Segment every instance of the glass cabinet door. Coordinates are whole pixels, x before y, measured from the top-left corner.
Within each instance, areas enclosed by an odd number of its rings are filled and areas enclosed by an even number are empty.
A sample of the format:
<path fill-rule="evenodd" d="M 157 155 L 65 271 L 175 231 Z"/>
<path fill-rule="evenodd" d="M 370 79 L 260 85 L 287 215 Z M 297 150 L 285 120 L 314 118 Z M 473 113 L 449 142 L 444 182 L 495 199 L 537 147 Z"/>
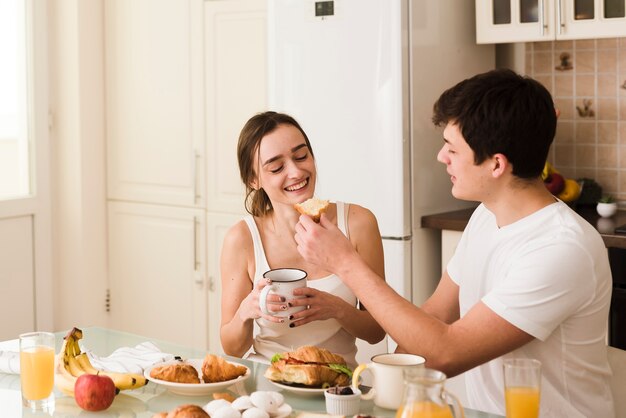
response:
<path fill-rule="evenodd" d="M 552 20 L 554 14 L 551 9 L 553 0 L 476 0 L 477 43 L 495 43 L 529 41 L 549 40 L 554 38 Z"/>
<path fill-rule="evenodd" d="M 556 39 L 590 39 L 595 38 L 618 37 L 626 36 L 626 17 L 625 10 L 626 0 L 556 0 L 557 14 L 557 28 Z"/>

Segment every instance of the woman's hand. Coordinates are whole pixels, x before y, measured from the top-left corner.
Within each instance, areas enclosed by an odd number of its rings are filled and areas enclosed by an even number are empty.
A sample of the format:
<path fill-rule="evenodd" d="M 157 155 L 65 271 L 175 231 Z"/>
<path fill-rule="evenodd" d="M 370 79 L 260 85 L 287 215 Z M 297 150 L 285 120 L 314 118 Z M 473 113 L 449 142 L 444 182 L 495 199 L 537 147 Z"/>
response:
<path fill-rule="evenodd" d="M 340 319 L 343 315 L 348 304 L 340 298 L 329 293 L 308 287 L 303 287 L 292 290 L 295 298 L 288 301 L 292 307 L 303 306 L 305 309 L 290 316 L 290 327 L 294 327 L 303 325 L 313 321 L 331 319 L 331 318 Z"/>
<path fill-rule="evenodd" d="M 249 319 L 255 319 L 262 318 L 272 322 L 280 323 L 285 321 L 285 319 L 269 315 L 265 315 L 261 311 L 259 302 L 261 290 L 272 283 L 270 279 L 261 279 L 257 284 L 241 303 L 238 312 L 240 319 L 245 322 Z M 273 312 L 278 312 L 288 310 L 288 305 L 284 297 L 269 292 L 266 299 L 268 311 Z"/>

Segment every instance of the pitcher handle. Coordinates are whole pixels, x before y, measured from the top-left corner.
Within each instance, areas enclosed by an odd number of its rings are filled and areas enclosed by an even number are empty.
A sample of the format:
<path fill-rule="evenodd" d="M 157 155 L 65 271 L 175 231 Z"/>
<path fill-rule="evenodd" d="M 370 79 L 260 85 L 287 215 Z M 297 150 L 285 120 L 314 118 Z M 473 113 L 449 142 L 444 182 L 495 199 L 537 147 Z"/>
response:
<path fill-rule="evenodd" d="M 464 411 L 461 403 L 457 397 L 451 393 L 447 391 L 444 390 L 444 396 L 446 397 L 446 401 L 449 403 L 452 408 L 454 415 L 455 418 L 465 418 Z"/>
<path fill-rule="evenodd" d="M 372 365 L 368 364 L 361 364 L 354 370 L 352 378 L 352 386 L 354 389 L 358 389 L 359 383 L 359 378 L 360 374 L 368 367 Z M 366 400 L 370 400 L 374 398 L 375 394 L 375 390 L 373 387 L 366 393 L 361 395 L 361 399 Z"/>

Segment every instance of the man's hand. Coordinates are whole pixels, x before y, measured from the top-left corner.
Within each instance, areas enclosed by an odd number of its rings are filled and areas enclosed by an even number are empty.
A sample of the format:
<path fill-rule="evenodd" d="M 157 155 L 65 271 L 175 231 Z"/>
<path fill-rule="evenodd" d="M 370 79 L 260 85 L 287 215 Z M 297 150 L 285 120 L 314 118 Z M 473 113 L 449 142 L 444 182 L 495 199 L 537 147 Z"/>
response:
<path fill-rule="evenodd" d="M 322 214 L 319 224 L 315 223 L 311 218 L 305 215 L 301 215 L 298 223 L 295 228 L 296 232 L 295 237 L 298 251 L 306 261 L 317 265 L 330 272 L 337 274 L 341 267 L 341 262 L 353 256 L 358 256 L 355 250 L 350 242 L 338 228 Z"/>

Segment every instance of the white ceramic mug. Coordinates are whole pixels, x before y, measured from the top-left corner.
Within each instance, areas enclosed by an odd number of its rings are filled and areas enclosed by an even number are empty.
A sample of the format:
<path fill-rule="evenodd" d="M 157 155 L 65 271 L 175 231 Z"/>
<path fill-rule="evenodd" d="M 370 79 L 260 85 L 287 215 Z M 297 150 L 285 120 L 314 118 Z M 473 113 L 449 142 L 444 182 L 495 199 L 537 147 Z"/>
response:
<path fill-rule="evenodd" d="M 352 386 L 356 388 L 359 383 L 359 376 L 364 370 L 368 369 L 372 372 L 373 378 L 373 388 L 367 393 L 362 395 L 362 399 L 369 400 L 373 398 L 376 406 L 389 409 L 398 409 L 402 403 L 404 388 L 404 384 L 403 371 L 406 369 L 424 367 L 425 358 L 417 355 L 398 353 L 388 353 L 373 356 L 370 363 L 360 365 L 353 371 Z"/>
<path fill-rule="evenodd" d="M 307 286 L 307 273 L 301 269 L 289 268 L 279 268 L 270 270 L 264 273 L 263 277 L 272 281 L 272 284 L 264 287 L 261 292 L 259 298 L 259 307 L 264 314 L 279 317 L 288 317 L 294 313 L 304 310 L 304 306 L 291 307 L 284 311 L 273 312 L 267 309 L 267 297 L 270 292 L 282 296 L 287 300 L 294 299 L 293 290 Z"/>

